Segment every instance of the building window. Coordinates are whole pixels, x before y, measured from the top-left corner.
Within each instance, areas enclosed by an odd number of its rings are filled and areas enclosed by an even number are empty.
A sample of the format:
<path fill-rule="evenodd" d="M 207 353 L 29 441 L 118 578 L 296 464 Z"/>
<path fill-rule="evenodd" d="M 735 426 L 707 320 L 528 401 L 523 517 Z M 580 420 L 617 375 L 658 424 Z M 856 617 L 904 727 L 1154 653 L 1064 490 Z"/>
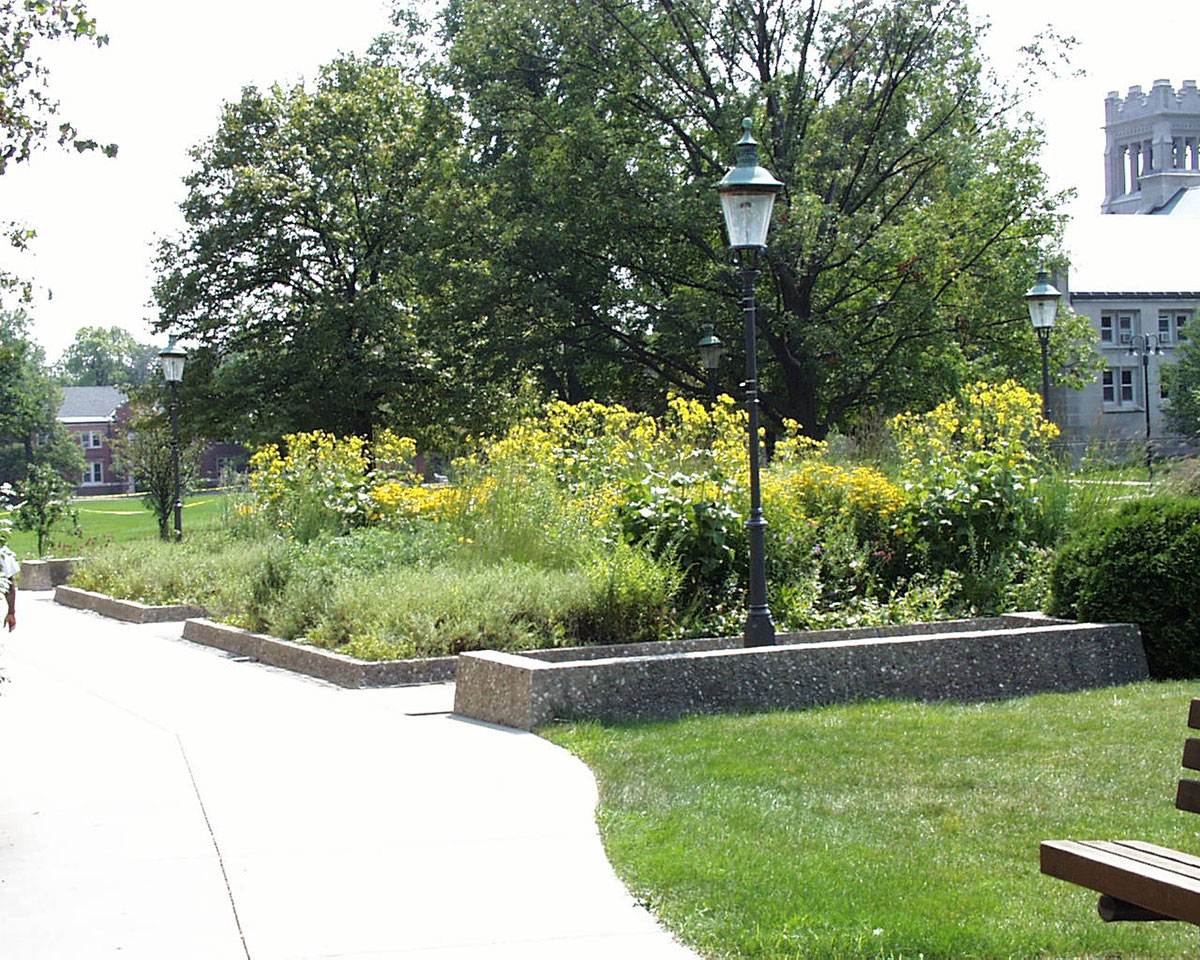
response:
<path fill-rule="evenodd" d="M 103 483 L 103 462 L 96 461 L 87 464 L 82 481 L 83 485 L 91 485 Z"/>
<path fill-rule="evenodd" d="M 1192 315 L 1191 311 L 1176 310 L 1159 311 L 1158 320 L 1158 330 L 1159 342 L 1165 344 L 1187 341 L 1186 327 L 1190 322 Z"/>
<path fill-rule="evenodd" d="M 92 431 L 85 431 L 80 434 L 81 443 L 84 449 L 101 448 L 103 441 L 103 433 Z"/>
<path fill-rule="evenodd" d="M 1102 398 L 1105 406 L 1114 410 L 1133 408 L 1135 404 L 1135 368 L 1108 368 L 1102 372 Z"/>
<path fill-rule="evenodd" d="M 1111 312 L 1101 314 L 1100 325 L 1100 338 L 1102 344 L 1118 344 L 1127 345 L 1131 343 L 1135 325 L 1135 312 Z"/>

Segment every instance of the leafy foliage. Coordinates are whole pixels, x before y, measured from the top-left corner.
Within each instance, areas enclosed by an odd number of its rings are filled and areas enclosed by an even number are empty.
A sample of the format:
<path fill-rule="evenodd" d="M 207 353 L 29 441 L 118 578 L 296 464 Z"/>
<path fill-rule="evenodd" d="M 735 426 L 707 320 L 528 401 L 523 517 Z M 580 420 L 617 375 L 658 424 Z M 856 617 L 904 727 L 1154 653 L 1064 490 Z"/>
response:
<path fill-rule="evenodd" d="M 131 477 L 142 491 L 142 502 L 154 515 L 158 523 L 160 539 L 171 539 L 171 521 L 176 500 L 173 431 L 166 416 L 160 411 L 143 407 L 135 410 L 126 424 L 120 427 L 110 442 L 113 454 L 113 467 L 118 473 Z M 194 442 L 180 445 L 179 456 L 180 495 L 185 495 L 197 487 L 202 444 Z"/>
<path fill-rule="evenodd" d="M 163 312 L 158 327 L 200 343 L 189 359 L 195 371 L 184 385 L 184 406 L 202 434 L 262 443 L 288 433 L 317 430 L 369 438 L 380 421 L 427 426 L 445 401 L 448 421 L 454 422 L 451 398 L 464 392 L 437 369 L 436 331 L 421 325 L 427 252 L 433 246 L 426 208 L 444 166 L 455 158 L 457 128 L 446 107 L 410 80 L 403 70 L 378 58 L 344 57 L 322 69 L 314 85 L 243 90 L 241 100 L 226 105 L 217 134 L 192 152 L 196 167 L 186 179 L 188 194 L 182 208 L 187 225 L 180 236 L 161 245 L 156 296 Z"/>
<path fill-rule="evenodd" d="M 321 430 L 284 436 L 282 449 L 274 443 L 262 447 L 251 457 L 251 487 L 263 519 L 275 530 L 302 543 L 324 536 L 337 536 L 395 509 L 396 488 L 403 480 L 412 485 L 416 479 L 410 465 L 415 452 L 415 441 L 384 431 L 370 444 L 358 437 L 338 438 Z M 378 503 L 373 495 L 375 487 L 384 488 L 384 504 Z"/>
<path fill-rule="evenodd" d="M 74 478 L 83 472 L 84 460 L 80 445 L 56 419 L 61 396 L 46 368 L 44 351 L 29 336 L 27 315 L 20 310 L 0 313 L 0 481 L 16 483 L 25 478 L 30 463 L 49 464 L 61 475 Z"/>
<path fill-rule="evenodd" d="M 1140 625 L 1152 677 L 1200 677 L 1200 591 L 1194 573 L 1200 560 L 1200 499 L 1168 496 L 1119 504 L 1116 508 L 1094 514 L 1058 554 L 1051 572 L 1054 614 L 1102 622 L 1132 622 Z"/>
<path fill-rule="evenodd" d="M 44 44 L 64 39 L 87 42 L 103 47 L 108 41 L 107 36 L 99 33 L 83 2 L 76 0 L 0 0 L 0 175 L 6 172 L 10 164 L 25 162 L 49 133 L 52 120 L 57 114 L 59 105 L 49 92 L 49 71 L 40 55 Z M 71 123 L 64 121 L 57 125 L 57 143 L 62 146 L 70 145 L 80 152 L 98 149 L 111 158 L 116 156 L 117 144 L 102 145 L 91 139 L 82 137 Z M 13 247 L 23 249 L 35 233 L 26 226 L 12 222 L 0 224 L 0 229 Z M 20 289 L 23 300 L 29 300 L 31 291 L 28 283 L 7 272 L 0 272 L 0 290 Z"/>
<path fill-rule="evenodd" d="M 1182 338 L 1174 350 L 1175 362 L 1161 365 L 1161 375 L 1168 394 L 1162 406 L 1169 429 L 1192 438 L 1200 437 L 1200 329 L 1194 320 L 1189 326 L 1187 339 Z"/>
<path fill-rule="evenodd" d="M 154 368 L 157 351 L 156 346 L 138 343 L 131 333 L 116 325 L 108 328 L 85 326 L 77 331 L 73 342 L 67 348 L 55 366 L 55 372 L 61 383 L 70 386 L 128 386 L 144 383 Z"/>
<path fill-rule="evenodd" d="M 497 332 L 483 346 L 540 373 L 546 388 L 573 401 L 593 397 L 653 410 L 664 381 L 680 392 L 699 392 L 705 380 L 693 347 L 702 323 L 739 321 L 740 287 L 723 252 L 712 186 L 727 168 L 743 115 L 755 118 L 765 163 L 785 184 L 759 282 L 759 329 L 771 362 L 763 364 L 764 409 L 777 425 L 790 418 L 815 438 L 872 414 L 932 406 L 973 378 L 1036 377 L 1032 335 L 1019 297 L 1039 260 L 1056 247 L 1063 197 L 1050 193 L 1037 157 L 1039 133 L 985 71 L 974 26 L 958 0 L 882 0 L 826 7 L 806 0 L 677 0 L 573 0 L 549 5 L 528 0 L 455 0 L 445 11 L 446 77 L 470 110 L 471 231 L 461 233 L 482 312 Z M 1065 357 L 1077 323 L 1056 335 L 1055 355 Z M 731 381 L 741 366 L 736 347 L 723 377 Z"/>
<path fill-rule="evenodd" d="M 75 535 L 79 536 L 79 524 L 78 511 L 69 503 L 74 491 L 74 485 L 64 479 L 49 463 L 32 463 L 29 467 L 26 479 L 18 486 L 17 491 L 20 501 L 14 509 L 15 525 L 18 530 L 32 531 L 36 537 L 37 551 L 39 558 L 44 555 L 46 545 L 54 528 L 65 521 L 73 527 Z"/>
<path fill-rule="evenodd" d="M 1046 468 L 1046 443 L 1058 434 L 1057 426 L 1041 418 L 1039 397 L 1011 381 L 997 385 L 978 382 L 926 414 L 899 416 L 891 423 L 902 462 L 900 478 L 910 498 L 899 522 L 905 541 L 918 566 L 935 573 L 948 569 L 967 575 L 966 592 L 981 605 L 992 605 L 1011 571 L 1006 561 L 1038 542 L 1044 505 L 1039 493 L 1039 481 Z"/>

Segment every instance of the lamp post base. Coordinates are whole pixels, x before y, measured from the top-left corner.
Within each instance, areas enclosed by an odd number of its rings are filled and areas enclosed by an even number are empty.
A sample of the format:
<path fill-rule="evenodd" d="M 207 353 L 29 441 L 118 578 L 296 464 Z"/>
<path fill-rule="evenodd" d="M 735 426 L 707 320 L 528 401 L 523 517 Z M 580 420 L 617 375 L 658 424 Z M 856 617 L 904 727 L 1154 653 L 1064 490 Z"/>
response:
<path fill-rule="evenodd" d="M 769 610 L 751 610 L 745 622 L 743 646 L 747 648 L 752 647 L 771 646 L 775 645 L 775 627 Z"/>

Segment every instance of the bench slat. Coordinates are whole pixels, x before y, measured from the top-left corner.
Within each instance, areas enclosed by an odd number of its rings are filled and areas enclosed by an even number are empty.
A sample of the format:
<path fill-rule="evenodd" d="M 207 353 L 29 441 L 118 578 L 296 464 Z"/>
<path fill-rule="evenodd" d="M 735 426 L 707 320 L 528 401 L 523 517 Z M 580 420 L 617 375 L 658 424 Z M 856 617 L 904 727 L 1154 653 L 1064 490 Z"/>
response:
<path fill-rule="evenodd" d="M 1200 857 L 1155 844 L 1141 841 L 1120 841 L 1120 845 L 1136 850 L 1156 855 L 1176 862 L 1185 866 L 1200 870 Z"/>
<path fill-rule="evenodd" d="M 1195 813 L 1200 813 L 1200 781 L 1181 779 L 1178 785 L 1175 805 L 1178 809 Z"/>
<path fill-rule="evenodd" d="M 1200 870 L 1129 845 L 1099 842 L 1045 841 L 1040 847 L 1042 873 L 1097 891 L 1148 910 L 1200 925 Z"/>
<path fill-rule="evenodd" d="M 1200 729 L 1200 698 L 1191 700 L 1188 718 L 1188 726 L 1192 729 Z"/>
<path fill-rule="evenodd" d="M 1200 770 L 1200 738 L 1188 738 L 1185 742 L 1181 765 L 1190 770 Z"/>
<path fill-rule="evenodd" d="M 1126 858 L 1138 866 L 1150 866 L 1177 874 L 1182 878 L 1200 881 L 1200 865 L 1192 858 L 1175 850 L 1127 841 L 1091 841 L 1086 844 L 1097 850 Z"/>

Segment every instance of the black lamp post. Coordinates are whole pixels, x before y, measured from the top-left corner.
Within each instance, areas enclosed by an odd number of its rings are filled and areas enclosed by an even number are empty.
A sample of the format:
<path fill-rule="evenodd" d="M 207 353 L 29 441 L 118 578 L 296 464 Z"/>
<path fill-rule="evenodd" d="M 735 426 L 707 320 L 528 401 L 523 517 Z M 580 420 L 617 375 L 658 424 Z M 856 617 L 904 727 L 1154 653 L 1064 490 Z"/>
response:
<path fill-rule="evenodd" d="M 737 161 L 718 185 L 729 243 L 739 256 L 743 290 L 746 354 L 745 400 L 749 417 L 750 514 L 746 524 L 749 534 L 750 559 L 748 609 L 744 635 L 744 646 L 764 646 L 774 644 L 775 630 L 767 602 L 765 558 L 765 521 L 761 504 L 759 449 L 759 414 L 756 342 L 756 307 L 754 291 L 758 257 L 765 247 L 773 203 L 783 184 L 758 163 L 758 144 L 751 134 L 752 121 L 748 117 L 743 122 L 744 133 L 737 146 Z"/>
<path fill-rule="evenodd" d="M 181 381 L 186 360 L 186 352 L 176 346 L 176 338 L 172 335 L 166 348 L 158 353 L 164 378 L 170 387 L 171 397 L 172 448 L 174 477 L 174 537 L 176 541 L 182 539 L 182 505 L 180 471 L 180 451 L 178 413 L 178 388 Z"/>
<path fill-rule="evenodd" d="M 1042 417 L 1047 420 L 1051 417 L 1048 402 L 1049 383 L 1048 368 L 1048 343 L 1050 334 L 1054 324 L 1061 294 L 1051 283 L 1047 271 L 1043 269 L 1038 272 L 1035 284 L 1026 292 L 1025 297 L 1031 322 L 1040 344 L 1041 353 L 1042 395 Z"/>
<path fill-rule="evenodd" d="M 714 332 L 714 325 L 710 323 L 705 323 L 702 328 L 703 335 L 697 345 L 706 376 L 706 382 L 710 404 L 716 404 L 716 374 L 721 359 L 727 350 L 724 345 Z"/>
<path fill-rule="evenodd" d="M 1128 350 L 1128 357 L 1140 356 L 1143 374 L 1143 391 L 1145 422 L 1145 459 L 1148 481 L 1153 481 L 1153 464 L 1151 420 L 1151 403 L 1149 387 L 1149 359 L 1151 355 L 1160 356 L 1162 352 L 1158 334 L 1140 334 L 1132 337 Z"/>

